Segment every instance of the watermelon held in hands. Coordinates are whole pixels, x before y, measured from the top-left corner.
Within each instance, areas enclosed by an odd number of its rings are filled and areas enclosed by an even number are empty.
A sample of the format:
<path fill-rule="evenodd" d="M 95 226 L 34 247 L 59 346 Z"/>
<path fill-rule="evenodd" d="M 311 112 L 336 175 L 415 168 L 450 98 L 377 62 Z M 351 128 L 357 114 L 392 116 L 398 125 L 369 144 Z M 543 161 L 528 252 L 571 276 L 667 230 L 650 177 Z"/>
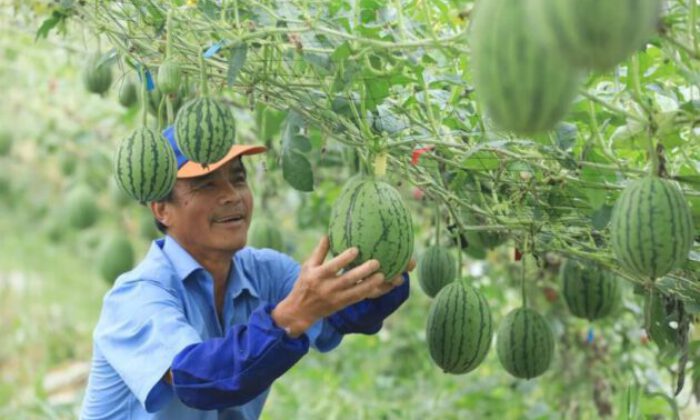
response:
<path fill-rule="evenodd" d="M 424 292 L 431 297 L 435 297 L 440 290 L 455 279 L 457 272 L 457 261 L 447 248 L 435 245 L 426 249 L 418 264 L 418 268 L 419 282 Z"/>
<path fill-rule="evenodd" d="M 176 181 L 177 165 L 174 152 L 164 137 L 149 128 L 141 128 L 136 130 L 129 136 L 122 140 L 114 157 L 114 171 L 117 184 L 132 198 L 142 202 L 156 201 L 165 198 L 171 191 Z"/>
<path fill-rule="evenodd" d="M 654 176 L 648 176 L 633 182 L 627 186 L 619 197 L 613 209 L 610 226 L 610 233 L 613 251 L 621 265 L 629 272 L 645 278 L 655 279 L 666 274 L 686 261 L 693 242 L 694 232 L 693 222 L 690 208 L 680 189 L 670 181 Z"/>
<path fill-rule="evenodd" d="M 212 98 L 204 97 L 191 100 L 183 105 L 177 114 L 175 121 L 175 136 L 178 146 L 184 155 L 191 161 L 205 165 L 217 162 L 225 156 L 233 145 L 235 140 L 235 120 L 230 110 L 223 104 Z"/>
<path fill-rule="evenodd" d="M 542 375 L 549 367 L 553 357 L 555 344 L 553 334 L 547 321 L 542 315 L 530 308 L 519 308 L 510 312 L 504 319 L 499 327 L 497 335 L 497 351 L 499 360 L 504 369 L 517 378 L 530 379 Z"/>
<path fill-rule="evenodd" d="M 371 177 L 357 177 L 349 179 L 332 207 L 329 229 L 330 252 L 336 255 L 355 245 L 359 250 L 359 255 L 347 268 L 355 267 L 371 259 L 377 259 L 381 264 L 380 270 L 388 281 L 405 270 L 412 255 L 414 242 L 413 226 L 410 212 L 398 191 L 390 185 Z"/>
<path fill-rule="evenodd" d="M 591 321 L 609 316 L 619 305 L 621 298 L 619 281 L 613 274 L 594 263 L 583 264 L 575 260 L 569 259 L 562 265 L 561 274 L 563 286 L 563 295 L 570 311 L 574 316 Z"/>
<path fill-rule="evenodd" d="M 492 318 L 488 303 L 481 293 L 472 287 L 459 281 L 455 281 L 444 287 L 437 295 L 431 305 L 428 316 L 426 331 L 426 337 L 431 358 L 445 373 L 460 374 L 470 372 L 479 366 L 486 356 L 490 348 L 493 335 Z"/>

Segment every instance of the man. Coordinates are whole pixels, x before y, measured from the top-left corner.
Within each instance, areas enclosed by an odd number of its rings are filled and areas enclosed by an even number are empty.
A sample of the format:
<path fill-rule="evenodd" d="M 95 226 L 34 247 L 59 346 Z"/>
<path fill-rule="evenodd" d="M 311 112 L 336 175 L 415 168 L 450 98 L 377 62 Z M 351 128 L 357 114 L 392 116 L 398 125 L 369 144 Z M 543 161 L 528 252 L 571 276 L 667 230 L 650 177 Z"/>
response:
<path fill-rule="evenodd" d="M 329 351 L 339 344 L 344 334 L 355 333 L 374 334 L 381 328 L 383 320 L 407 299 L 409 291 L 408 274 L 385 282 L 375 259 L 339 274 L 358 254 L 354 247 L 327 261 L 328 239 L 323 237 L 308 260 L 301 266 L 289 257 L 273 250 L 245 247 L 247 232 L 253 212 L 253 202 L 241 156 L 264 152 L 265 147 L 235 145 L 223 159 L 205 168 L 186 159 L 179 151 L 171 127 L 163 132 L 177 155 L 178 178 L 171 195 L 162 201 L 150 203 L 150 207 L 165 237 L 154 242 L 144 260 L 132 270 L 120 276 L 105 297 L 101 314 L 93 335 L 93 362 L 81 414 L 82 419 L 255 419 L 260 415 L 271 384 L 307 353 L 310 345 L 322 352 Z"/>

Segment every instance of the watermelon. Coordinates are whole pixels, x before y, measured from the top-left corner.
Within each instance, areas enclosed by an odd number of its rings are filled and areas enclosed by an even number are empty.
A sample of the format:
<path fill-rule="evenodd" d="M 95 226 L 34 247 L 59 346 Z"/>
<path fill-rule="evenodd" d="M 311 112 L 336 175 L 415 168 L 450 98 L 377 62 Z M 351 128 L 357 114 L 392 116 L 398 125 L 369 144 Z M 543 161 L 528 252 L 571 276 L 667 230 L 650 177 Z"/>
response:
<path fill-rule="evenodd" d="M 120 234 L 114 234 L 105 241 L 100 248 L 98 259 L 98 264 L 99 272 L 103 279 L 112 284 L 116 278 L 121 274 L 131 269 L 134 264 L 134 252 L 133 247 L 127 236 Z"/>
<path fill-rule="evenodd" d="M 377 259 L 381 264 L 380 270 L 388 281 L 405 270 L 413 252 L 414 238 L 411 214 L 397 190 L 390 185 L 373 177 L 358 177 L 350 179 L 345 185 L 332 207 L 329 228 L 330 250 L 334 256 L 353 246 L 359 247 L 359 255 L 347 268 L 352 268 L 371 259 Z"/>
<path fill-rule="evenodd" d="M 266 218 L 258 218 L 251 224 L 249 236 L 249 242 L 251 246 L 258 248 L 267 248 L 276 250 L 284 253 L 284 242 L 280 230 Z"/>
<path fill-rule="evenodd" d="M 562 265 L 560 273 L 563 285 L 563 294 L 570 311 L 574 316 L 587 319 L 591 321 L 608 316 L 618 307 L 621 297 L 619 281 L 613 274 L 594 263 L 583 264 L 575 260 L 569 259 Z"/>
<path fill-rule="evenodd" d="M 457 261 L 447 248 L 436 245 L 426 249 L 419 262 L 418 269 L 419 280 L 421 287 L 426 294 L 432 298 L 445 286 L 450 283 L 455 279 L 457 272 Z"/>
<path fill-rule="evenodd" d="M 478 2 L 472 26 L 472 55 L 474 84 L 480 101 L 489 116 L 498 127 L 522 135 L 528 135 L 552 129 L 566 114 L 579 86 L 580 72 L 567 62 L 552 45 L 545 43 L 533 32 L 531 20 L 527 18 L 529 1 L 489 0 Z"/>
<path fill-rule="evenodd" d="M 76 229 L 84 229 L 93 225 L 98 220 L 99 212 L 94 192 L 86 185 L 80 184 L 73 188 L 67 193 L 66 200 L 65 215 L 67 224 Z"/>
<path fill-rule="evenodd" d="M 474 370 L 484 359 L 490 349 L 493 333 L 491 312 L 488 303 L 481 293 L 472 287 L 462 282 L 452 282 L 443 288 L 436 296 L 431 305 L 428 316 L 426 331 L 426 337 L 431 358 L 445 373 L 462 374 Z"/>
<path fill-rule="evenodd" d="M 579 67 L 601 71 L 608 70 L 627 58 L 633 51 L 643 46 L 644 41 L 651 37 L 655 31 L 661 9 L 661 0 L 608 1 L 598 0 L 533 0 L 531 9 L 534 18 L 541 24 L 536 25 L 544 39 L 558 45 L 561 52 L 572 64 Z"/>
<path fill-rule="evenodd" d="M 464 236 L 467 242 L 467 246 L 466 251 L 468 255 L 478 259 L 482 259 L 486 257 L 486 251 L 495 248 L 503 243 L 507 240 L 507 236 L 503 233 L 498 231 L 480 230 L 468 230 L 464 232 Z M 469 211 L 462 212 L 462 224 L 473 226 L 480 226 L 488 223 L 484 217 Z"/>
<path fill-rule="evenodd" d="M 124 107 L 128 108 L 134 105 L 138 102 L 138 90 L 136 84 L 130 79 L 126 79 L 122 84 L 119 90 L 118 100 L 120 104 Z"/>
<path fill-rule="evenodd" d="M 136 130 L 130 135 L 122 140 L 114 157 L 114 171 L 117 183 L 129 196 L 141 202 L 156 201 L 162 199 L 168 195 L 172 189 L 176 180 L 177 165 L 174 152 L 172 148 L 164 137 L 149 128 L 141 128 Z"/>
<path fill-rule="evenodd" d="M 173 94 L 177 93 L 180 86 L 181 78 L 181 68 L 177 62 L 170 60 L 165 60 L 158 69 L 157 82 L 160 92 L 167 94 Z"/>
<path fill-rule="evenodd" d="M 189 101 L 178 111 L 175 123 L 175 136 L 177 144 L 184 156 L 193 161 L 204 165 L 218 161 L 226 155 L 234 143 L 235 137 L 235 121 L 228 107 L 211 98 L 204 97 Z"/>
<path fill-rule="evenodd" d="M 94 54 L 89 56 L 83 68 L 83 81 L 84 85 L 89 92 L 95 93 L 103 95 L 107 92 L 111 85 L 112 81 L 112 72 L 111 65 L 103 60 L 103 56 L 100 54 Z"/>
<path fill-rule="evenodd" d="M 543 374 L 550 366 L 554 352 L 554 337 L 550 327 L 545 318 L 533 309 L 523 307 L 511 311 L 504 319 L 499 327 L 497 335 L 497 351 L 499 360 L 504 369 L 517 378 L 530 379 Z"/>
<path fill-rule="evenodd" d="M 640 276 L 653 279 L 663 276 L 686 261 L 693 242 L 694 231 L 691 210 L 680 189 L 670 181 L 653 176 L 647 176 L 633 182 L 626 187 L 618 199 L 613 209 L 610 225 L 612 248 L 617 259 L 627 271 Z"/>

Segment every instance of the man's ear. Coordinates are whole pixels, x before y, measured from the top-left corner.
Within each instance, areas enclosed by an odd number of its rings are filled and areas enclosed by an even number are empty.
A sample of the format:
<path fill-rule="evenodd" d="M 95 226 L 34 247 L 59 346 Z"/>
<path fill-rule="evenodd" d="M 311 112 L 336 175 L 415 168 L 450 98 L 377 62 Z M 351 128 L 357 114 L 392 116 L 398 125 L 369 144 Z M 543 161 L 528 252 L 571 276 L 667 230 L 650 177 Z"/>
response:
<path fill-rule="evenodd" d="M 170 212 L 168 207 L 168 203 L 164 201 L 154 201 L 150 203 L 150 207 L 153 215 L 155 219 L 168 228 L 170 227 L 170 219 L 169 221 Z"/>

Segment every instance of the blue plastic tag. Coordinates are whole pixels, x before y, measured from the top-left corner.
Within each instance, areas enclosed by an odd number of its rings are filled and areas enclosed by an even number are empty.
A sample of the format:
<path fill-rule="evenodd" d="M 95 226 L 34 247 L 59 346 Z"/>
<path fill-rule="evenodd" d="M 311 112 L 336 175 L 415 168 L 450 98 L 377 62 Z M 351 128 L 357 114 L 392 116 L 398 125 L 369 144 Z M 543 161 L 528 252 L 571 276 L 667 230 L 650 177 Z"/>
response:
<path fill-rule="evenodd" d="M 215 43 L 211 46 L 209 48 L 203 55 L 204 58 L 210 58 L 214 56 L 221 48 L 221 44 L 222 43 L 219 42 Z"/>

